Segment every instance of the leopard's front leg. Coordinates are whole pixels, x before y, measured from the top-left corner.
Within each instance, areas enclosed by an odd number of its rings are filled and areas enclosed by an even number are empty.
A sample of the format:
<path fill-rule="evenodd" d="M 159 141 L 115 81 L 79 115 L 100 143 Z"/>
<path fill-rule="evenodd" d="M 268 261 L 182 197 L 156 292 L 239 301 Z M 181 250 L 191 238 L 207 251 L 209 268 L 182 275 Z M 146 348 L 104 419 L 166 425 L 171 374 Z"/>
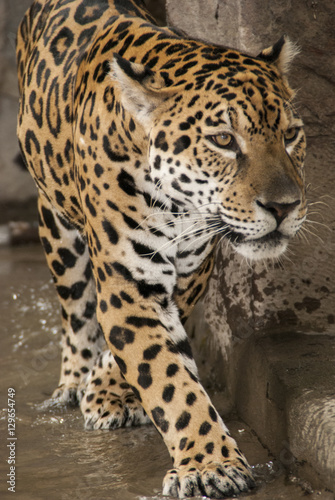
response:
<path fill-rule="evenodd" d="M 250 468 L 231 437 L 197 377 L 197 372 L 185 332 L 180 322 L 177 308 L 163 281 L 159 282 L 156 276 L 150 276 L 145 280 L 120 261 L 103 262 L 93 258 L 93 266 L 97 282 L 98 300 L 97 315 L 107 342 L 124 376 L 164 439 L 173 461 L 174 468 L 164 478 L 163 494 L 184 497 L 203 495 L 214 498 L 221 498 L 245 491 L 253 484 Z"/>

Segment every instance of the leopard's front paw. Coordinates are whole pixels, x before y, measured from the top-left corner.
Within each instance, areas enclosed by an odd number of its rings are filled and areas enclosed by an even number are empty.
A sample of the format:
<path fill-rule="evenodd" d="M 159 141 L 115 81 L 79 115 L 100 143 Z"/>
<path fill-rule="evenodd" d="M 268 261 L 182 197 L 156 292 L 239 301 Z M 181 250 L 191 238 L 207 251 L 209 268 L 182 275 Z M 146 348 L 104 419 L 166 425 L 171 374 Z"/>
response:
<path fill-rule="evenodd" d="M 227 461 L 223 463 L 213 462 L 207 464 L 201 469 L 188 463 L 188 466 L 170 470 L 165 476 L 163 484 L 163 495 L 172 496 L 179 498 L 187 498 L 197 496 L 204 496 L 215 499 L 219 499 L 233 496 L 247 491 L 255 486 L 254 481 L 250 467 L 243 461 L 235 460 L 231 461 Z"/>

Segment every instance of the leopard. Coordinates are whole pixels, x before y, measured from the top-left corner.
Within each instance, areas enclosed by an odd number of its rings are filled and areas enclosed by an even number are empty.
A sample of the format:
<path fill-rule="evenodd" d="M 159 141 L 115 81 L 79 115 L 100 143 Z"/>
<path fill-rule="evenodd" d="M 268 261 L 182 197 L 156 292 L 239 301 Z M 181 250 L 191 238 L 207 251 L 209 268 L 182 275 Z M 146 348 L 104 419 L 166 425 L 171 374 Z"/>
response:
<path fill-rule="evenodd" d="M 23 159 L 36 184 L 38 193 L 39 234 L 60 303 L 62 324 L 60 381 L 50 400 L 58 404 L 79 404 L 88 429 L 112 429 L 153 423 L 167 447 L 173 464 L 163 480 L 162 494 L 182 498 L 196 496 L 222 498 L 246 492 L 255 485 L 252 470 L 201 383 L 184 323 L 205 291 L 215 260 L 215 251 L 223 240 L 247 262 L 278 258 L 302 227 L 307 212 L 304 165 L 306 142 L 303 123 L 293 102 L 295 94 L 286 77 L 298 49 L 285 35 L 255 56 L 191 37 L 171 27 L 158 26 L 141 0 L 35 0 L 22 20 L 17 33 L 17 62 L 20 99 L 17 132 Z"/>

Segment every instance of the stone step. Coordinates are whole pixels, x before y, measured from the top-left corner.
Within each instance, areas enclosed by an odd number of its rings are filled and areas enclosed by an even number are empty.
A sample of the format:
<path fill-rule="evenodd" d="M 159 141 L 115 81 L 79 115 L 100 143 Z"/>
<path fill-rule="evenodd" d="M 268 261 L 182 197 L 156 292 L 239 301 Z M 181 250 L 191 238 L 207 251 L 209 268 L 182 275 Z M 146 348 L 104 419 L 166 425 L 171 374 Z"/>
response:
<path fill-rule="evenodd" d="M 315 488 L 327 487 L 335 492 L 335 344 L 333 336 L 287 333 L 259 339 L 248 342 L 241 357 L 235 396 L 238 413 L 255 431 L 264 445 L 288 468 L 296 468 L 300 476 L 309 480 Z"/>

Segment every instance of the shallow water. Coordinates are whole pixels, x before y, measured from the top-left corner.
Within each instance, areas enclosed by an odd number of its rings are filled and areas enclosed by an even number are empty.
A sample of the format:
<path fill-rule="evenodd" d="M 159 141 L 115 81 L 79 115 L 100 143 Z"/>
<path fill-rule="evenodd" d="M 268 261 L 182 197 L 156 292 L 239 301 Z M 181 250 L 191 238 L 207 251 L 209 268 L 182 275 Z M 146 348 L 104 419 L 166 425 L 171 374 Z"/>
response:
<path fill-rule="evenodd" d="M 63 408 L 43 409 L 39 405 L 50 396 L 58 381 L 60 352 L 59 345 L 60 317 L 53 285 L 40 247 L 0 248 L 0 418 L 0 498 L 12 498 L 27 500 L 96 500 L 155 500 L 166 498 L 161 496 L 162 480 L 171 463 L 163 442 L 153 426 L 149 426 L 113 431 L 85 431 L 79 408 Z M 239 420 L 228 423 L 234 436 L 238 441 L 257 474 L 258 488 L 251 494 L 242 498 L 258 500 L 296 500 L 302 498 L 333 500 L 332 494 L 307 491 L 303 491 L 297 480 L 288 481 L 280 464 L 273 462 L 252 433 Z M 13 387 L 16 415 L 14 436 L 10 437 L 7 418 L 7 392 Z M 15 463 L 15 494 L 8 491 L 7 475 L 10 471 L 8 443 L 14 443 Z"/>

